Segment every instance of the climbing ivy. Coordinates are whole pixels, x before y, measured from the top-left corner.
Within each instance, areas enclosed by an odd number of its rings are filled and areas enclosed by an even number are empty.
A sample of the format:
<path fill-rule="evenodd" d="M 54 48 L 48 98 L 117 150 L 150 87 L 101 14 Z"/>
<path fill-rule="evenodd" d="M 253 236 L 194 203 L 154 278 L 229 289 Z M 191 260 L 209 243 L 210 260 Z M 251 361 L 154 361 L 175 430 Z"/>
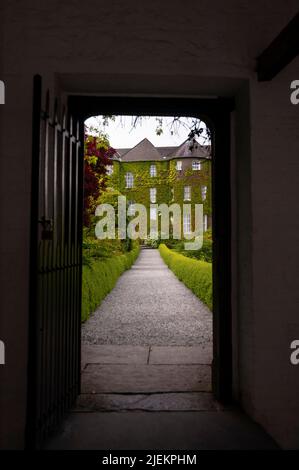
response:
<path fill-rule="evenodd" d="M 177 203 L 182 207 L 184 203 L 203 203 L 203 214 L 211 215 L 211 162 L 201 162 L 201 170 L 192 170 L 192 158 L 184 158 L 184 168 L 180 172 L 176 168 L 176 159 L 165 161 L 149 161 L 127 162 L 113 161 L 113 173 L 107 179 L 107 186 L 116 189 L 122 194 L 126 196 L 128 201 L 133 201 L 136 203 L 143 204 L 148 210 L 148 224 L 149 224 L 150 192 L 150 188 L 156 188 L 156 204 L 160 204 L 164 203 L 168 204 Z M 132 188 L 126 188 L 126 183 L 125 176 L 127 172 L 133 173 L 134 183 Z M 184 201 L 184 186 L 191 186 L 191 201 Z M 150 166 L 156 164 L 156 176 L 150 176 Z M 202 201 L 202 185 L 207 187 L 206 199 Z M 194 228 L 194 210 L 192 216 L 192 225 Z"/>

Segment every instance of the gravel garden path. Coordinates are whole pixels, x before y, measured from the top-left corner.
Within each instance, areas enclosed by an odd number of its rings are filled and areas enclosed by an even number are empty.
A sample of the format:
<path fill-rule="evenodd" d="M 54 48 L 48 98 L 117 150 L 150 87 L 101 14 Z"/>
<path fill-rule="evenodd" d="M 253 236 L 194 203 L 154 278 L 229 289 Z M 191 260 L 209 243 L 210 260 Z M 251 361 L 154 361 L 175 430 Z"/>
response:
<path fill-rule="evenodd" d="M 166 266 L 157 250 L 145 249 L 141 253 L 134 266 L 120 277 L 115 287 L 83 327 L 81 391 L 75 407 L 66 419 L 61 429 L 48 444 L 47 449 L 216 449 L 272 449 L 276 446 L 269 437 L 237 410 L 227 410 L 213 399 L 211 377 L 212 343 L 212 315 L 208 308 L 184 286 Z"/>
<path fill-rule="evenodd" d="M 109 293 L 100 306 L 82 327 L 82 342 L 86 345 L 105 345 L 160 346 L 201 346 L 211 348 L 212 344 L 212 315 L 210 311 L 184 284 L 180 282 L 163 261 L 157 249 L 143 249 L 134 266 L 120 277 L 114 289 Z"/>

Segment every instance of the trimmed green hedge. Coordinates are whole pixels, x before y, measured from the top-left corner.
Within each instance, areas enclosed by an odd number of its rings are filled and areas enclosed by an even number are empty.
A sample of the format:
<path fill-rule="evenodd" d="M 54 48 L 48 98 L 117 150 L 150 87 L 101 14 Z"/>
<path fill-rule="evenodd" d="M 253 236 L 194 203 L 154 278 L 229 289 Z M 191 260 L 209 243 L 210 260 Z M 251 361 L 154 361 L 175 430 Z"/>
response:
<path fill-rule="evenodd" d="M 140 249 L 139 246 L 126 253 L 111 258 L 100 260 L 93 260 L 90 265 L 84 265 L 82 275 L 82 303 L 81 316 L 82 322 L 86 321 L 99 305 L 104 298 L 114 287 L 118 278 L 125 270 L 129 269 L 138 257 Z"/>
<path fill-rule="evenodd" d="M 207 262 L 186 257 L 169 249 L 162 243 L 159 248 L 161 256 L 167 265 L 182 282 L 203 302 L 212 310 L 212 264 Z"/>

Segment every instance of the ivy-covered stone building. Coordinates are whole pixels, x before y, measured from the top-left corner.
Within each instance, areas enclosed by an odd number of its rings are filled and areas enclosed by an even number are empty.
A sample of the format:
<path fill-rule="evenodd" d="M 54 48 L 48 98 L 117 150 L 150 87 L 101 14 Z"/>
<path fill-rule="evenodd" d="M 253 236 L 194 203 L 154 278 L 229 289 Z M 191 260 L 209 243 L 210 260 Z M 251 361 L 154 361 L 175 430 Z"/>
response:
<path fill-rule="evenodd" d="M 129 208 L 127 213 L 130 213 L 130 206 L 137 203 L 143 204 L 148 210 L 148 227 L 151 219 L 156 219 L 159 215 L 155 206 L 164 203 L 168 205 L 175 203 L 180 204 L 181 208 L 185 204 L 191 204 L 193 209 L 195 203 L 203 203 L 203 226 L 204 232 L 211 227 L 211 165 L 209 148 L 187 140 L 177 147 L 156 147 L 146 138 L 130 149 L 117 149 L 115 154 L 107 170 L 109 181 L 107 186 L 117 190 L 122 194 L 126 196 Z M 183 216 L 182 229 L 184 234 L 190 233 L 194 228 L 194 209 L 191 216 Z"/>

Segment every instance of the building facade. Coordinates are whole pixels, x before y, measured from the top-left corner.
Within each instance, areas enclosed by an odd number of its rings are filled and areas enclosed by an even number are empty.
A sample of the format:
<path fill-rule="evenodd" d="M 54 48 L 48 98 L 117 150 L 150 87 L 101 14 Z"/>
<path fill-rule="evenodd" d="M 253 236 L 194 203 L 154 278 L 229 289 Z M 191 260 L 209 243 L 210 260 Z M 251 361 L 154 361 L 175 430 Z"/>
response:
<path fill-rule="evenodd" d="M 122 195 L 126 196 L 128 205 L 128 215 L 134 215 L 134 204 L 143 204 L 147 210 L 147 225 L 149 234 L 151 225 L 156 221 L 159 231 L 161 230 L 159 219 L 159 205 L 164 204 L 168 205 L 179 204 L 181 209 L 181 230 L 183 235 L 189 235 L 195 230 L 195 204 L 203 204 L 203 230 L 207 231 L 211 226 L 211 163 L 208 148 L 200 145 L 196 142 L 186 141 L 178 147 L 156 147 L 146 138 L 131 149 L 118 149 L 111 164 L 107 167 L 108 179 L 108 186 L 119 191 Z M 191 214 L 183 214 L 183 204 L 191 204 Z M 169 219 L 172 224 L 173 215 Z"/>

